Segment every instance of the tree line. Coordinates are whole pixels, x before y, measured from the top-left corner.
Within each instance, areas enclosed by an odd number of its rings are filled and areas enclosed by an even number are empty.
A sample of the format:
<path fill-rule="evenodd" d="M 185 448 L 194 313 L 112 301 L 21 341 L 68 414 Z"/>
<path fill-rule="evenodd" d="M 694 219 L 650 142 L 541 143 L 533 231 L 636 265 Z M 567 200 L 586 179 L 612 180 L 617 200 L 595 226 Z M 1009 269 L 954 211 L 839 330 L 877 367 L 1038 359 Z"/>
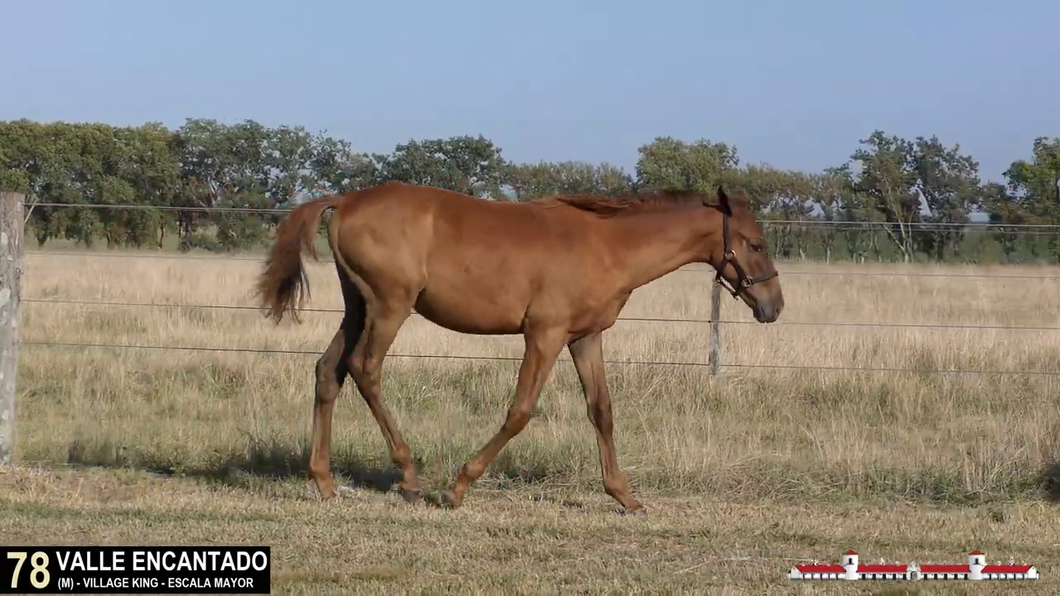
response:
<path fill-rule="evenodd" d="M 610 164 L 577 161 L 518 163 L 505 159 L 499 146 L 482 135 L 407 141 L 388 154 L 357 152 L 348 141 L 297 126 L 268 127 L 252 120 L 229 125 L 210 119 L 189 119 L 176 130 L 155 122 L 126 128 L 99 123 L 42 123 L 24 120 L 0 121 L 0 188 L 24 192 L 32 199 L 26 234 L 42 246 L 50 240 L 72 241 L 85 246 L 165 247 L 169 242 L 184 250 L 231 251 L 262 246 L 282 214 L 250 212 L 210 212 L 210 208 L 286 209 L 307 198 L 361 188 L 393 180 L 437 186 L 491 200 L 526 201 L 553 194 L 650 192 L 663 189 L 713 192 L 719 185 L 746 190 L 765 227 L 774 257 L 843 260 L 967 262 L 1060 262 L 1057 228 L 1024 226 L 1060 224 L 1060 138 L 1036 138 L 1028 158 L 1013 160 L 1002 182 L 982 180 L 976 158 L 934 136 L 908 139 L 878 131 L 861 140 L 846 162 L 816 173 L 741 163 L 735 145 L 706 139 L 690 142 L 661 136 L 638 148 L 634 172 Z M 86 208 L 82 205 L 138 205 L 141 209 Z M 987 219 L 989 226 L 967 226 L 975 213 Z"/>

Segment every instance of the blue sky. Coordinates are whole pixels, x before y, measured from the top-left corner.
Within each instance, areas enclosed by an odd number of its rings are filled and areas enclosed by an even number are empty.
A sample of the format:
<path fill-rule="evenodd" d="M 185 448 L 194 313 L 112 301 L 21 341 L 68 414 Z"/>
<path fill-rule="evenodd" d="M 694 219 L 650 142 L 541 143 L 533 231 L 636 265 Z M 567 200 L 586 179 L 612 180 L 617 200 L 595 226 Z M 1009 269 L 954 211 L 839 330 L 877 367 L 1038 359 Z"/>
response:
<path fill-rule="evenodd" d="M 703 137 L 735 144 L 743 162 L 766 162 L 778 167 L 817 170 L 846 161 L 858 142 L 876 128 L 907 136 L 937 134 L 947 145 L 958 142 L 980 160 L 984 177 L 996 180 L 1013 159 L 1028 157 L 1034 136 L 1060 134 L 1060 49 L 1060 1 L 888 0 L 577 1 L 413 0 L 398 2 L 231 0 L 200 1 L 0 0 L 5 22 L 22 24 L 4 32 L 0 78 L 0 119 L 99 121 L 128 126 L 156 120 L 176 128 L 189 116 L 233 122 L 247 118 L 270 125 L 298 124 L 348 139 L 358 151 L 388 152 L 407 139 L 481 133 L 496 141 L 510 160 L 604 160 L 633 171 L 638 147 L 663 134 L 691 141 Z"/>

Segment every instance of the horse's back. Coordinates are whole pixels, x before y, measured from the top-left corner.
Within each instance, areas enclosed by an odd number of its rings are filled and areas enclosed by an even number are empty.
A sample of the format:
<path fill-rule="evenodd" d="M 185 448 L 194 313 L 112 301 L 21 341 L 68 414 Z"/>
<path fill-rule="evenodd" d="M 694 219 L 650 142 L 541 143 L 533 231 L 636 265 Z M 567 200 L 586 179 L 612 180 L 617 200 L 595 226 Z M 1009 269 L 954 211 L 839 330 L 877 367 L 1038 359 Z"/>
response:
<path fill-rule="evenodd" d="M 486 200 L 438 188 L 400 183 L 389 183 L 351 194 L 350 199 L 343 204 L 339 213 L 350 233 L 369 237 L 372 242 L 400 252 L 417 252 L 428 258 L 445 261 L 451 259 L 478 262 L 479 267 L 489 269 L 487 262 L 501 260 L 506 266 L 518 268 L 520 263 L 536 263 L 539 259 L 566 252 L 582 230 L 563 217 L 557 217 L 546 208 L 536 204 Z"/>

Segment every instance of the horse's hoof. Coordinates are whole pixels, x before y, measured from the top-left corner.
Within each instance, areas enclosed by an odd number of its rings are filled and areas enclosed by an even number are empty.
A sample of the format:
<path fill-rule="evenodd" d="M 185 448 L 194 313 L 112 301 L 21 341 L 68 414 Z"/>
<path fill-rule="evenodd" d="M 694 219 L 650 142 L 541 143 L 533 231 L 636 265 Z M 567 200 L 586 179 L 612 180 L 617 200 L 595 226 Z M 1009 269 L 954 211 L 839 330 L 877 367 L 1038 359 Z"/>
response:
<path fill-rule="evenodd" d="M 630 516 L 637 517 L 647 517 L 647 510 L 641 506 L 640 508 L 629 510 L 630 509 L 623 510 L 623 514 Z"/>
<path fill-rule="evenodd" d="M 399 489 L 399 494 L 403 500 L 407 503 L 412 503 L 424 500 L 422 490 L 415 490 Z"/>

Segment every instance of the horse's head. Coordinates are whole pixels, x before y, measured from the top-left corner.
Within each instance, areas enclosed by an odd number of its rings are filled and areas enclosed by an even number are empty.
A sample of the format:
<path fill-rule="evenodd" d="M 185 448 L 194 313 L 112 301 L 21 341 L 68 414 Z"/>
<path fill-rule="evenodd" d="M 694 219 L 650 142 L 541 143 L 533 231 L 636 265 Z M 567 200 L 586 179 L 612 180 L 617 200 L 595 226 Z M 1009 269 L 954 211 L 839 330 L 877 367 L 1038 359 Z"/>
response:
<path fill-rule="evenodd" d="M 711 263 L 717 271 L 716 279 L 721 282 L 732 295 L 739 298 L 750 307 L 756 320 L 761 323 L 770 323 L 777 320 L 784 306 L 784 301 L 777 271 L 769 256 L 763 232 L 742 192 L 735 193 L 731 196 L 719 186 L 716 199 L 705 199 L 705 204 L 718 210 L 721 214 L 721 234 L 710 235 L 717 245 L 711 247 Z"/>

